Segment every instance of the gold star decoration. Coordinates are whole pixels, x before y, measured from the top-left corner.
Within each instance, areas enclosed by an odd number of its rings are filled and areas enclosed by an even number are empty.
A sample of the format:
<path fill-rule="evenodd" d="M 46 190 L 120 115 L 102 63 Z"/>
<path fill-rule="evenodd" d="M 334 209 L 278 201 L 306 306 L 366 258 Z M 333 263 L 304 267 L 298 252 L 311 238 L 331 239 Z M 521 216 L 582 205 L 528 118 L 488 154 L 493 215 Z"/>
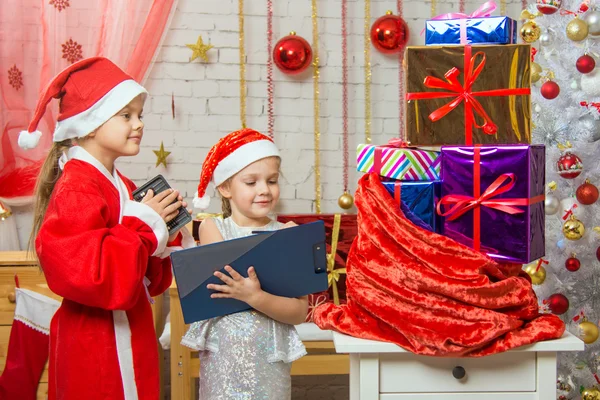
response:
<path fill-rule="evenodd" d="M 166 169 L 167 165 L 167 158 L 171 153 L 172 152 L 165 151 L 164 146 L 162 140 L 161 142 L 160 149 L 158 150 L 153 150 L 153 151 L 157 157 L 156 166 L 157 167 L 161 164 L 163 164 Z"/>
<path fill-rule="evenodd" d="M 199 36 L 196 44 L 186 44 L 187 47 L 194 51 L 191 58 L 190 57 L 190 62 L 193 61 L 199 57 L 206 62 L 208 61 L 207 51 L 214 47 L 209 44 L 204 44 L 201 36 Z"/>

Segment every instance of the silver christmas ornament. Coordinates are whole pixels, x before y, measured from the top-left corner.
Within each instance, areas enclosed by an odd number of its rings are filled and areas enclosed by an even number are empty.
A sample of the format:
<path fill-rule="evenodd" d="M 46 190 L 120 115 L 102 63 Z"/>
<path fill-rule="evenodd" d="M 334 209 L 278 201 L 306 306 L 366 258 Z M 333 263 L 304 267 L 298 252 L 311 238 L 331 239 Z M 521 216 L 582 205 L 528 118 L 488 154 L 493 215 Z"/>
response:
<path fill-rule="evenodd" d="M 545 198 L 545 214 L 548 215 L 553 215 L 555 214 L 559 211 L 560 207 L 560 202 L 552 193 L 548 193 Z"/>
<path fill-rule="evenodd" d="M 552 31 L 548 30 L 547 30 L 540 36 L 539 41 L 542 47 L 549 47 L 553 45 L 555 40 L 555 35 Z"/>
<path fill-rule="evenodd" d="M 588 25 L 589 35 L 594 36 L 600 36 L 600 12 L 594 9 L 586 14 L 585 19 Z"/>

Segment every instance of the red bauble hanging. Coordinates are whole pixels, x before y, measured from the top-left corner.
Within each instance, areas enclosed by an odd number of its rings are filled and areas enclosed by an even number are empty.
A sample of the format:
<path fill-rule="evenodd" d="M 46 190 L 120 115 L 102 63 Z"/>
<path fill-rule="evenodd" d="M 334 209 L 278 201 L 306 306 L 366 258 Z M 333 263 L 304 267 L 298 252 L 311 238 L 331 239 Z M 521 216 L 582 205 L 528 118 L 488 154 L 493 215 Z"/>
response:
<path fill-rule="evenodd" d="M 578 187 L 576 193 L 576 197 L 579 203 L 585 205 L 589 205 L 594 204 L 598 200 L 599 196 L 599 192 L 598 188 L 594 185 L 590 183 L 589 179 L 586 179 L 584 183 Z"/>
<path fill-rule="evenodd" d="M 583 169 L 583 165 L 580 158 L 576 155 L 568 151 L 561 156 L 557 162 L 557 169 L 560 176 L 566 179 L 573 179 L 580 175 Z"/>
<path fill-rule="evenodd" d="M 579 72 L 585 74 L 592 72 L 595 68 L 595 59 L 587 54 L 584 54 L 584 55 L 578 58 L 576 62 L 576 67 Z"/>
<path fill-rule="evenodd" d="M 543 14 L 549 15 L 557 12 L 561 6 L 562 0 L 536 0 L 536 6 L 539 11 Z"/>
<path fill-rule="evenodd" d="M 598 247 L 596 253 L 596 255 L 599 262 L 600 260 L 600 247 Z"/>
<path fill-rule="evenodd" d="M 560 92 L 560 88 L 558 84 L 556 82 L 552 81 L 546 81 L 541 87 L 540 92 L 543 97 L 550 100 L 554 99 L 558 96 Z"/>
<path fill-rule="evenodd" d="M 556 293 L 550 296 L 547 301 L 548 306 L 552 313 L 558 315 L 564 314 L 568 310 L 569 306 L 569 301 L 564 295 Z"/>
<path fill-rule="evenodd" d="M 290 32 L 290 35 L 284 37 L 277 42 L 273 49 L 273 60 L 276 66 L 283 72 L 290 75 L 298 74 L 304 71 L 312 62 L 312 49 L 309 43 L 304 38 L 297 36 L 295 32 Z"/>
<path fill-rule="evenodd" d="M 399 16 L 393 15 L 391 11 L 387 11 L 386 15 L 379 18 L 375 21 L 371 28 L 370 35 L 371 41 L 374 47 L 379 51 L 386 54 L 398 53 L 403 50 L 409 38 L 409 31 L 408 26 L 404 20 Z"/>
<path fill-rule="evenodd" d="M 573 272 L 577 271 L 579 270 L 581 266 L 581 262 L 573 255 L 565 261 L 565 266 L 568 271 Z"/>

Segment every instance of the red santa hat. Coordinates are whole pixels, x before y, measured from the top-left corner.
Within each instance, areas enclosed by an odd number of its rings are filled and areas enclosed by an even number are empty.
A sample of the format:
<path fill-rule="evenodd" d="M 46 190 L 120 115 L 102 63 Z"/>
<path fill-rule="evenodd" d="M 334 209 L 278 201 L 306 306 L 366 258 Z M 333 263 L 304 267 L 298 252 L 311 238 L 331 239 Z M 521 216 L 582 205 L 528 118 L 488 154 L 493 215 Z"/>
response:
<path fill-rule="evenodd" d="M 54 143 L 67 139 L 85 137 L 107 121 L 140 94 L 147 95 L 147 91 L 111 61 L 103 57 L 95 57 L 85 59 L 71 65 L 58 74 L 49 84 L 39 99 L 35 112 L 27 130 L 20 133 L 18 140 L 19 146 L 24 149 L 36 148 L 42 133 L 37 130 L 37 126 L 44 115 L 48 104 L 53 98 L 60 99 L 59 112 L 53 138 Z"/>
<path fill-rule="evenodd" d="M 209 151 L 203 165 L 197 192 L 193 202 L 194 208 L 204 210 L 208 208 L 210 201 L 210 197 L 206 195 L 208 184 L 212 181 L 216 187 L 217 187 L 249 165 L 257 161 L 265 158 L 274 156 L 279 157 L 279 152 L 272 139 L 254 130 L 245 128 L 231 133 L 220 139 Z"/>

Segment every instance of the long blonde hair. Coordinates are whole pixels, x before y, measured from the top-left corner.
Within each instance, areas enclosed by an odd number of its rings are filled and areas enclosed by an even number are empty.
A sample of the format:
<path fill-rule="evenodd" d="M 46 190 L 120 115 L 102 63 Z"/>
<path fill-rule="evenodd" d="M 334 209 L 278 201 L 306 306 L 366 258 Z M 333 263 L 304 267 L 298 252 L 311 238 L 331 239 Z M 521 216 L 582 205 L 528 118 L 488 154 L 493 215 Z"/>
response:
<path fill-rule="evenodd" d="M 52 194 L 55 186 L 62 172 L 58 165 L 58 161 L 62 154 L 72 146 L 72 140 L 68 139 L 60 142 L 54 142 L 43 164 L 35 186 L 34 197 L 34 204 L 33 225 L 29 240 L 28 249 L 35 257 L 35 241 L 44 218 Z"/>

